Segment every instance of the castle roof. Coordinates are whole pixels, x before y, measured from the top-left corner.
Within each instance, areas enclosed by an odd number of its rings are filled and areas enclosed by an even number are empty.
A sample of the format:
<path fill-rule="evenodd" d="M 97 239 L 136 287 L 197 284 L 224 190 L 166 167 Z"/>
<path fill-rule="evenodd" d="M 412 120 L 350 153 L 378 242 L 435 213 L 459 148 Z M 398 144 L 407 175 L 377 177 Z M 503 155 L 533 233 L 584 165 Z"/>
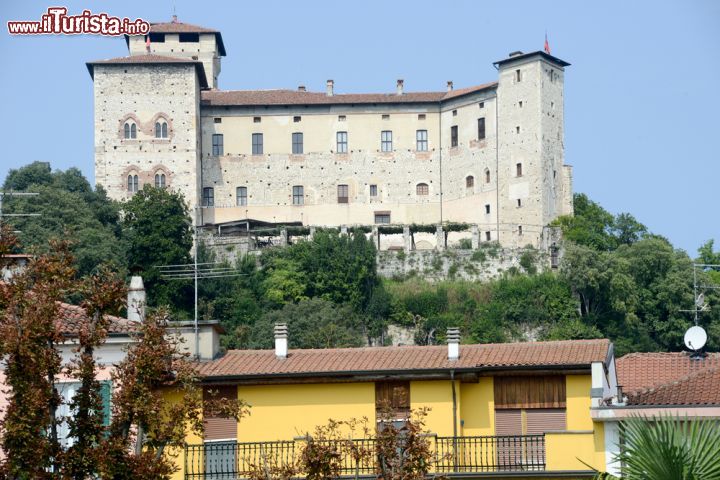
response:
<path fill-rule="evenodd" d="M 556 64 L 561 67 L 571 66 L 571 64 L 559 58 L 549 54 L 543 51 L 535 51 L 528 53 L 516 52 L 510 55 L 509 57 L 493 63 L 496 67 L 505 64 L 522 60 L 528 59 L 532 57 L 538 56 L 546 60 Z"/>
<path fill-rule="evenodd" d="M 199 374 L 207 380 L 238 379 L 252 379 L 272 377 L 343 376 L 389 374 L 409 374 L 463 372 L 475 372 L 505 368 L 524 369 L 546 368 L 551 369 L 589 369 L 592 362 L 606 362 L 611 354 L 611 344 L 607 339 L 462 345 L 459 359 L 451 361 L 447 357 L 448 346 L 411 346 L 289 350 L 287 358 L 278 358 L 273 350 L 230 350 L 222 357 L 216 360 L 200 364 L 198 368 Z"/>
<path fill-rule="evenodd" d="M 202 99 L 203 105 L 216 106 L 244 106 L 267 105 L 322 105 L 345 104 L 395 104 L 418 103 L 439 103 L 443 101 L 486 90 L 491 90 L 497 86 L 497 81 L 484 84 L 445 92 L 410 92 L 401 94 L 377 93 L 347 94 L 338 94 L 328 95 L 323 92 L 312 92 L 292 90 L 236 90 L 232 91 L 210 90 L 202 92 Z"/>
<path fill-rule="evenodd" d="M 207 88 L 208 84 L 204 69 L 202 62 L 186 58 L 165 56 L 148 53 L 149 54 L 127 56 L 87 62 L 86 65 L 91 76 L 94 78 L 94 69 L 95 65 L 131 65 L 154 64 L 158 65 L 169 64 L 186 64 L 195 66 L 201 83 L 201 87 Z"/>
<path fill-rule="evenodd" d="M 226 52 L 221 33 L 217 30 L 191 24 L 180 22 L 175 20 L 170 22 L 158 22 L 150 24 L 150 33 L 206 33 L 215 35 L 220 55 L 222 56 L 226 56 Z M 130 41 L 127 35 L 125 37 L 127 43 Z"/>

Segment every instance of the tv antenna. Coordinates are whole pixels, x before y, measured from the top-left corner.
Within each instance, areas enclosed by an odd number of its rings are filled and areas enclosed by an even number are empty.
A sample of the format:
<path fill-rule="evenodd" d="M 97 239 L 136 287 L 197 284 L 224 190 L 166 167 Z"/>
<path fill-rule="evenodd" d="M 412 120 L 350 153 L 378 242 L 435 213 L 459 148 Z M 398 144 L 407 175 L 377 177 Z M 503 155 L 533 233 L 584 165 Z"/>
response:
<path fill-rule="evenodd" d="M 195 346 L 195 357 L 199 360 L 199 334 L 198 311 L 198 281 L 202 279 L 213 279 L 237 277 L 246 275 L 235 268 L 221 262 L 214 262 L 198 263 L 198 252 L 199 248 L 197 219 L 194 223 L 194 229 L 193 240 L 194 244 L 193 251 L 193 263 L 188 264 L 166 265 L 156 266 L 160 273 L 161 278 L 168 280 L 179 280 L 183 281 L 190 280 L 194 280 L 194 324 Z M 195 206 L 196 215 L 199 208 L 206 208 Z"/>

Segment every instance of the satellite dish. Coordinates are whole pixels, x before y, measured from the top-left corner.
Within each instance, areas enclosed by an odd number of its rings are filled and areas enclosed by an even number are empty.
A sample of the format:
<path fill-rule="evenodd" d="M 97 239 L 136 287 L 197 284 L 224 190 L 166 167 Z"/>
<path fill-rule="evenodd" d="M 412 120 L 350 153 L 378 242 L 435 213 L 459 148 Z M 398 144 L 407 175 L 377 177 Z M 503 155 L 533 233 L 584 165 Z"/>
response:
<path fill-rule="evenodd" d="M 698 326 L 693 326 L 687 330 L 684 336 L 684 342 L 687 348 L 695 351 L 699 350 L 706 344 L 707 338 L 707 333 L 702 327 Z"/>

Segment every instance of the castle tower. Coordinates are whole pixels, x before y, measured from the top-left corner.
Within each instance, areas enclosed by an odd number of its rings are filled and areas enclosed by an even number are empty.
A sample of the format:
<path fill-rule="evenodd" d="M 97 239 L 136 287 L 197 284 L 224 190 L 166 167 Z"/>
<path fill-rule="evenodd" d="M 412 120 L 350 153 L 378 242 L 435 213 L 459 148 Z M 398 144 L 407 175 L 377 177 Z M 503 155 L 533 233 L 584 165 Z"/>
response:
<path fill-rule="evenodd" d="M 515 51 L 506 59 L 494 63 L 500 72 L 497 92 L 498 104 L 498 212 L 501 244 L 523 246 L 529 244 L 537 245 L 544 227 L 558 216 L 572 213 L 572 186 L 571 167 L 564 165 L 564 88 L 564 68 L 570 64 L 543 52 L 524 53 Z"/>
<path fill-rule="evenodd" d="M 125 36 L 127 44 L 131 56 L 144 55 L 148 53 L 191 60 L 199 61 L 203 64 L 209 88 L 218 89 L 218 78 L 221 68 L 221 57 L 226 55 L 223 39 L 219 31 L 199 26 L 178 22 L 174 15 L 172 21 L 165 23 L 152 23 L 149 36 Z"/>

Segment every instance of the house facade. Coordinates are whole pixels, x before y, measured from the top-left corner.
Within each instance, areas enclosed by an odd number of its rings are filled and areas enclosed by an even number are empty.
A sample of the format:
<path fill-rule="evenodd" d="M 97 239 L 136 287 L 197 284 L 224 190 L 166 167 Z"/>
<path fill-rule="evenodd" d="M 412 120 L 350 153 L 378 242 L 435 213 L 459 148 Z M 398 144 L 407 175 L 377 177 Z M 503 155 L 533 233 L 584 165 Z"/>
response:
<path fill-rule="evenodd" d="M 186 450 L 178 453 L 176 479 L 246 478 L 251 467 L 265 461 L 284 462 L 299 454 L 307 435 L 330 420 L 367 419 L 372 427 L 383 417 L 381 411 L 389 405 L 400 425 L 411 411 L 427 408 L 426 425 L 431 446 L 438 459 L 431 471 L 452 477 L 481 478 L 589 478 L 606 467 L 603 424 L 592 419 L 591 408 L 600 405 L 603 396 L 612 396 L 615 386 L 612 345 L 606 340 L 547 342 L 483 345 L 460 345 L 454 336 L 447 346 L 381 347 L 316 350 L 286 350 L 287 339 L 282 328 L 276 339 L 276 350 L 230 351 L 217 360 L 201 363 L 199 369 L 205 389 L 249 403 L 251 415 L 241 419 L 205 418 L 205 437 L 188 436 Z M 354 474 L 354 464 L 345 458 L 343 474 Z M 359 472 L 372 476 L 375 466 L 367 463 Z"/>
<path fill-rule="evenodd" d="M 126 36 L 130 56 L 87 63 L 94 85 L 95 131 L 95 177 L 113 199 L 127 199 L 146 184 L 181 190 L 201 226 L 250 219 L 278 224 L 298 223 L 308 226 L 465 223 L 475 225 L 483 241 L 498 241 L 507 246 L 538 245 L 545 226 L 558 216 L 572 213 L 572 171 L 564 162 L 564 73 L 568 63 L 545 52 L 515 53 L 495 63 L 498 79 L 474 86 L 456 89 L 451 81 L 440 91 L 411 92 L 399 78 L 389 93 L 343 93 L 333 80 L 327 80 L 325 91 L 311 92 L 304 85 L 292 90 L 221 90 L 217 84 L 226 48 L 220 31 L 174 21 L 152 24 L 149 36 Z"/>

